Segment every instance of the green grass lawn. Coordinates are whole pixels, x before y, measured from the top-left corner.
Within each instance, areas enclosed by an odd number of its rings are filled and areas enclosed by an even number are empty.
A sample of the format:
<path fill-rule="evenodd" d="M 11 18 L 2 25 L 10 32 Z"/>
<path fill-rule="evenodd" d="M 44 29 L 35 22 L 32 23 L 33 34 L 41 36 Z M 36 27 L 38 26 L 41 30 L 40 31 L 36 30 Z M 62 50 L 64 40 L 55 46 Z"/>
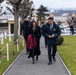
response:
<path fill-rule="evenodd" d="M 23 39 L 19 38 L 19 43 L 21 44 L 18 45 L 19 47 L 19 52 L 17 52 L 17 46 L 17 45 L 13 44 L 13 38 L 12 36 L 12 41 L 10 43 L 8 39 L 4 40 L 4 44 L 2 46 L 0 41 L 0 49 L 4 47 L 7 43 L 8 41 L 8 44 L 12 44 L 14 45 L 9 45 L 9 51 L 10 57 L 10 61 L 7 61 L 6 56 L 6 48 L 3 50 L 2 50 L 1 54 L 2 52 L 2 57 L 0 57 L 0 62 L 1 60 L 0 67 L 0 75 L 2 75 L 2 74 L 8 67 L 15 59 L 20 53 L 24 48 L 26 46 L 19 45 L 22 44 L 22 40 Z M 13 50 L 15 50 L 15 55 L 13 55 Z"/>
<path fill-rule="evenodd" d="M 64 43 L 60 46 L 58 46 L 58 51 L 63 60 L 69 69 L 72 74 L 72 75 L 76 75 L 76 36 L 63 36 L 64 38 Z"/>

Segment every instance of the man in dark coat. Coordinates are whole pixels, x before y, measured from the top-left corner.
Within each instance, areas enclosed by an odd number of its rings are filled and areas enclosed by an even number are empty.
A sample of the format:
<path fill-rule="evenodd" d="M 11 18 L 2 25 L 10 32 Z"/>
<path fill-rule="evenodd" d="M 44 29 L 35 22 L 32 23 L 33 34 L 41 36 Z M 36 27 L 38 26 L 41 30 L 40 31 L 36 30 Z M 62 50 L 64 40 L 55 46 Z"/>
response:
<path fill-rule="evenodd" d="M 24 17 L 24 22 L 21 24 L 20 33 L 21 36 L 24 36 L 25 42 L 26 42 L 28 35 L 28 29 L 30 25 L 30 22 L 29 22 L 27 17 Z M 28 49 L 27 52 L 26 54 L 28 54 Z"/>
<path fill-rule="evenodd" d="M 49 61 L 48 65 L 51 65 L 52 63 L 52 58 L 53 56 L 53 60 L 56 61 L 55 57 L 57 49 L 58 36 L 59 37 L 61 33 L 61 31 L 58 25 L 54 23 L 56 22 L 53 21 L 53 17 L 49 17 L 48 22 L 46 25 L 46 28 L 44 32 L 44 36 L 47 38 L 48 52 L 48 57 Z M 52 53 L 51 54 L 51 52 L 52 52 Z"/>

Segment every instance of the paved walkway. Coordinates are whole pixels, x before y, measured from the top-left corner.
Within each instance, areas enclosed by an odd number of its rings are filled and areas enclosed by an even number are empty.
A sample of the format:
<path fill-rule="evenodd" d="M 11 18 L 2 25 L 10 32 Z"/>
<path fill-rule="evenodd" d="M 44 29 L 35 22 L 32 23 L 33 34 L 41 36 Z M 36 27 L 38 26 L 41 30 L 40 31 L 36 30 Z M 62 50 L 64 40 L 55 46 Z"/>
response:
<path fill-rule="evenodd" d="M 56 56 L 56 60 L 58 61 L 52 63 L 54 64 L 51 65 L 47 65 L 48 61 L 48 57 L 46 48 L 44 48 L 44 45 L 43 38 L 41 38 L 41 51 L 42 53 L 40 57 L 39 56 L 39 61 L 36 62 L 36 64 L 32 64 L 32 63 L 31 59 L 28 59 L 26 54 L 25 56 L 25 50 L 24 53 L 23 51 L 21 55 L 14 64 L 5 75 L 68 75 L 68 73 L 61 62 L 58 56 Z"/>

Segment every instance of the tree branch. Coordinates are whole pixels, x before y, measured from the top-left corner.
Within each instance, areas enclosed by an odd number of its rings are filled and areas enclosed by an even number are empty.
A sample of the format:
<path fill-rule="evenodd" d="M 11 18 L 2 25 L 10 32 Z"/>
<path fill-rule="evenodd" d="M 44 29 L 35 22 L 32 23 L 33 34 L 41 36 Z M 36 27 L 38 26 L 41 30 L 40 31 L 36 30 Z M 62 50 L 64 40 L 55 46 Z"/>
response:
<path fill-rule="evenodd" d="M 17 4 L 20 5 L 20 4 L 22 0 L 18 0 Z"/>
<path fill-rule="evenodd" d="M 1 14 L 0 15 L 1 16 L 7 12 L 5 11 Z"/>
<path fill-rule="evenodd" d="M 9 10 L 14 16 L 14 11 L 12 10 L 8 7 L 6 7 L 8 11 Z"/>

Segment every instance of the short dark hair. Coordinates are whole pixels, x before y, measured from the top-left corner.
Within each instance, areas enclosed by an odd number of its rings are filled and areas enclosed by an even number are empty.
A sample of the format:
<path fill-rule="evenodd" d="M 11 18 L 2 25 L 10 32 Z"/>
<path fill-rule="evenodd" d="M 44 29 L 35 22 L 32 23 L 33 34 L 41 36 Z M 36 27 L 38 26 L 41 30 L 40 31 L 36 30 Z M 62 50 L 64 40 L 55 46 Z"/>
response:
<path fill-rule="evenodd" d="M 54 18 L 53 17 L 49 17 L 48 20 L 52 20 L 53 22 Z"/>

